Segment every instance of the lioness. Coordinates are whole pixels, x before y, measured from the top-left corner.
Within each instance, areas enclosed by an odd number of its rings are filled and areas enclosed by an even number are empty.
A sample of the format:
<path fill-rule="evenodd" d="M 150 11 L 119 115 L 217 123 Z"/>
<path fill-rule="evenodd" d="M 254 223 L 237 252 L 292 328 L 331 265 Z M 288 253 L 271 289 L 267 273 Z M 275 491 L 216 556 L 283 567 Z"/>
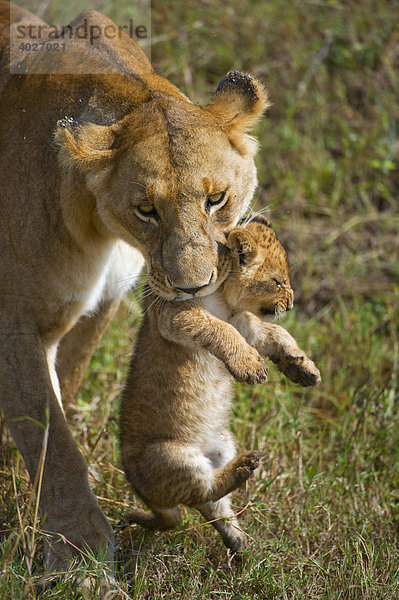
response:
<path fill-rule="evenodd" d="M 225 242 L 225 231 L 232 228 L 246 209 L 256 186 L 255 143 L 248 133 L 265 110 L 268 101 L 261 85 L 249 76 L 234 72 L 223 78 L 207 106 L 196 106 L 170 82 L 155 74 L 145 55 L 128 36 L 101 40 L 101 46 L 88 46 L 80 38 L 65 39 L 66 51 L 53 57 L 55 75 L 29 75 L 29 64 L 21 64 L 22 75 L 9 75 L 9 4 L 0 1 L 0 265 L 1 275 L 0 298 L 0 401 L 8 425 L 34 482 L 42 453 L 45 457 L 39 507 L 45 530 L 63 535 L 68 543 L 54 535 L 46 549 L 47 564 L 64 568 L 76 550 L 87 546 L 96 552 L 101 548 L 112 558 L 113 532 L 89 487 L 86 462 L 76 445 L 60 405 L 60 395 L 73 396 L 91 354 L 124 290 L 132 284 L 144 258 L 153 279 L 159 281 L 161 297 L 188 299 L 209 294 L 218 284 L 218 247 Z M 70 25 L 96 25 L 103 31 L 113 22 L 95 11 L 84 11 Z M 15 9 L 12 35 L 20 23 L 43 23 L 26 11 Z M 83 63 L 92 68 L 92 75 L 78 74 Z M 47 442 L 44 428 L 49 423 Z M 255 366 L 248 365 L 248 377 Z M 77 75 L 62 75 L 66 70 Z"/>
<path fill-rule="evenodd" d="M 303 385 L 316 385 L 320 380 L 320 372 L 283 327 L 264 321 L 292 308 L 293 299 L 286 253 L 267 220 L 261 216 L 254 216 L 245 228 L 235 228 L 228 234 L 227 245 L 232 251 L 222 255 L 218 270 L 218 280 L 221 284 L 211 295 L 184 302 L 158 302 L 155 293 L 147 295 L 145 301 L 146 310 L 122 398 L 120 424 L 121 446 L 124 469 L 133 488 L 151 509 L 150 513 L 137 509 L 129 513 L 129 520 L 150 528 L 174 528 L 181 520 L 178 504 L 193 506 L 219 531 L 226 546 L 236 553 L 245 545 L 245 537 L 230 506 L 229 494 L 249 477 L 258 464 L 259 452 L 247 451 L 235 457 L 235 444 L 228 427 L 233 379 L 248 380 L 246 366 L 258 358 L 257 351 L 270 357 L 287 376 Z M 260 367 L 252 382 L 265 380 L 267 372 L 266 365 Z M 236 323 L 257 349 L 250 345 L 228 321 Z M 159 293 L 160 285 L 154 285 L 150 276 L 150 286 Z"/>

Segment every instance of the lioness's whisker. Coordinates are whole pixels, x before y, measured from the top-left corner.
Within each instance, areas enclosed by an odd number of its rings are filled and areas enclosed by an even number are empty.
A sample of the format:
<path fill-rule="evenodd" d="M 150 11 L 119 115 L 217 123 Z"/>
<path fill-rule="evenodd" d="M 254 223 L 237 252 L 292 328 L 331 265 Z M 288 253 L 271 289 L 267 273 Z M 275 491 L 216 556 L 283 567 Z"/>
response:
<path fill-rule="evenodd" d="M 143 300 L 145 298 L 151 296 L 155 292 L 151 289 L 153 288 L 148 288 L 146 287 L 145 289 L 134 296 L 129 306 L 128 312 L 130 313 L 131 309 L 135 302 L 139 302 Z"/>
<path fill-rule="evenodd" d="M 139 301 L 140 301 L 149 296 L 154 292 L 151 287 L 150 289 L 147 288 L 145 289 L 134 296 L 134 300 Z"/>
<path fill-rule="evenodd" d="M 154 301 L 149 305 L 144 314 L 147 314 L 149 310 L 157 301 L 158 300 L 160 299 L 160 296 L 156 295 L 156 297 Z"/>
<path fill-rule="evenodd" d="M 134 180 L 130 180 L 130 183 L 138 185 L 141 187 L 144 187 L 142 188 L 146 189 L 146 186 L 140 182 Z"/>
<path fill-rule="evenodd" d="M 258 216 L 270 211 L 270 205 L 268 205 L 256 211 L 252 211 L 245 217 L 243 218 L 245 219 L 240 225 L 240 227 L 244 228 L 253 220 Z"/>
<path fill-rule="evenodd" d="M 119 284 L 123 284 L 131 282 L 131 287 L 133 288 L 138 285 L 137 284 L 137 279 L 141 273 L 141 269 L 140 271 L 135 272 L 128 275 L 124 277 L 119 278 L 108 283 L 111 287 L 115 287 L 119 285 Z"/>

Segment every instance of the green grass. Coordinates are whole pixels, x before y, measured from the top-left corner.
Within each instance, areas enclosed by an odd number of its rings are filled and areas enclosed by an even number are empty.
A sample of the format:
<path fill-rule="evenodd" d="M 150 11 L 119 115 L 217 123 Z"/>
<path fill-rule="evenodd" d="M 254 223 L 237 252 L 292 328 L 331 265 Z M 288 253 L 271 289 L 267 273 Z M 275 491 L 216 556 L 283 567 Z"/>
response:
<path fill-rule="evenodd" d="M 71 419 L 77 440 L 88 459 L 92 482 L 101 504 L 119 535 L 117 582 L 107 598 L 217 600 L 221 599 L 392 600 L 399 598 L 399 432 L 398 428 L 399 314 L 399 252 L 398 171 L 399 136 L 398 79 L 399 6 L 374 0 L 309 2 L 258 1 L 181 3 L 153 1 L 152 33 L 156 41 L 151 53 L 156 69 L 186 91 L 194 101 L 206 103 L 222 75 L 232 67 L 253 73 L 264 81 L 274 105 L 258 128 L 260 186 L 256 196 L 256 208 L 269 207 L 269 214 L 290 254 L 297 307 L 283 323 L 319 365 L 324 380 L 316 390 L 305 390 L 290 383 L 271 365 L 269 383 L 253 387 L 237 383 L 232 426 L 240 449 L 260 448 L 266 456 L 254 479 L 233 497 L 238 511 L 247 506 L 240 519 L 250 539 L 243 564 L 230 563 L 218 535 L 192 511 L 186 511 L 182 527 L 174 533 L 152 533 L 122 526 L 125 508 L 137 503 L 120 469 L 118 446 L 118 400 L 139 320 L 137 305 L 124 305 L 96 353 Z M 93 562 L 79 571 L 91 575 L 93 590 L 86 592 L 71 577 L 40 593 L 42 550 L 39 532 L 31 565 L 23 556 L 32 541 L 35 509 L 23 463 L 3 429 L 0 499 L 2 560 L 0 598 L 96 598 L 103 567 Z M 107 13 L 120 20 L 129 14 L 128 2 L 120 1 L 117 14 L 110 5 Z"/>

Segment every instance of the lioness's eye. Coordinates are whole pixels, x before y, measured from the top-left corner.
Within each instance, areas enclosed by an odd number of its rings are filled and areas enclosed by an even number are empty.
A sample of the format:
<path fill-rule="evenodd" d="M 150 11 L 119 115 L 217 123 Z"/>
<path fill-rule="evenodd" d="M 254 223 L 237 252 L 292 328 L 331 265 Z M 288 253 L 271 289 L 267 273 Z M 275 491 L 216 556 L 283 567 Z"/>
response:
<path fill-rule="evenodd" d="M 209 203 L 213 205 L 219 204 L 223 199 L 225 194 L 223 193 L 225 192 L 220 192 L 210 195 L 208 198 Z"/>
<path fill-rule="evenodd" d="M 227 198 L 225 192 L 218 192 L 207 197 L 205 207 L 208 213 L 212 207 L 216 207 L 221 208 L 221 207 L 227 200 Z"/>
<path fill-rule="evenodd" d="M 150 221 L 154 222 L 158 218 L 158 214 L 153 204 L 149 202 L 142 202 L 136 207 L 135 211 L 138 217 L 147 222 Z"/>
<path fill-rule="evenodd" d="M 282 284 L 278 279 L 274 278 L 274 281 L 279 289 L 280 288 L 282 287 Z"/>

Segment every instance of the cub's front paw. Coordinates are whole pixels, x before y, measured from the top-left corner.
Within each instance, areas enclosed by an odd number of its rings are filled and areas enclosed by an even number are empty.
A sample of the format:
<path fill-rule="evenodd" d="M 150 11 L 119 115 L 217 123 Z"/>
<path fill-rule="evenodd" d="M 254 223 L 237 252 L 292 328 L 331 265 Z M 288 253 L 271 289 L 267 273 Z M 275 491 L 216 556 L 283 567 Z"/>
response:
<path fill-rule="evenodd" d="M 255 348 L 249 346 L 249 351 L 239 357 L 236 356 L 234 360 L 230 360 L 226 365 L 231 374 L 239 381 L 254 384 L 263 382 L 267 380 L 268 368 L 260 355 Z"/>
<path fill-rule="evenodd" d="M 321 382 L 321 377 L 320 372 L 312 360 L 308 358 L 304 352 L 299 349 L 297 351 L 291 354 L 284 355 L 278 362 L 277 364 L 280 370 L 292 381 L 305 387 L 308 386 L 315 386 Z"/>

